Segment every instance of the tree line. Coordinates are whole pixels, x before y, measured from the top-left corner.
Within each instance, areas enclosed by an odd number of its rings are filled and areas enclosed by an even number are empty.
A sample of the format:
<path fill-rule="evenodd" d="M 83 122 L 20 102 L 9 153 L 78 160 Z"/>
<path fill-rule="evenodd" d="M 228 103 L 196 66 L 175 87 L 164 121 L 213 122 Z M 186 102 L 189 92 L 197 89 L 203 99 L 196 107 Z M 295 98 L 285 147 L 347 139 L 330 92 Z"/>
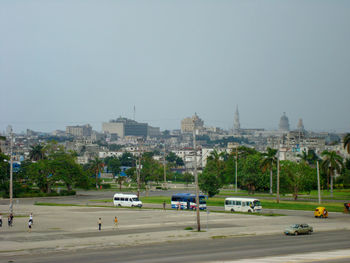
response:
<path fill-rule="evenodd" d="M 233 184 L 237 184 L 240 189 L 244 189 L 252 194 L 256 191 L 273 193 L 276 192 L 277 160 L 278 151 L 275 149 L 268 148 L 266 153 L 261 153 L 252 148 L 241 146 L 229 153 L 223 152 L 213 151 L 207 159 L 207 164 L 199 178 L 201 190 L 211 196 L 218 194 L 221 188 L 226 185 Z M 320 165 L 321 185 L 323 189 L 329 189 L 333 195 L 334 179 L 336 174 L 340 175 L 337 179 L 336 183 L 346 187 L 350 187 L 350 159 L 344 159 L 334 151 L 323 151 L 319 157 L 312 149 L 307 152 L 303 152 L 299 154 L 300 162 L 294 162 L 287 160 L 280 161 L 279 165 L 280 181 L 280 191 L 282 194 L 291 193 L 296 200 L 300 192 L 309 192 L 314 189 L 317 189 L 317 176 L 316 165 L 318 161 Z M 344 147 L 350 154 L 350 133 L 344 137 Z M 237 157 L 237 169 L 238 179 L 236 183 L 235 179 L 236 168 L 235 165 Z"/>

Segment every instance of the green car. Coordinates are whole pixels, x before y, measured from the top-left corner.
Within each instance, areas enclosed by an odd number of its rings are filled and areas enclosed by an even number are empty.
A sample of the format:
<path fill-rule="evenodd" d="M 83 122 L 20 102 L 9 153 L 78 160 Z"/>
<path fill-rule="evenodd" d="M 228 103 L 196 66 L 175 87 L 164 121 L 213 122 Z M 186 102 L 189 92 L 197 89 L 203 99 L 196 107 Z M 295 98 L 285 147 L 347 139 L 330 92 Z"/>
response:
<path fill-rule="evenodd" d="M 295 224 L 285 229 L 284 234 L 287 235 L 292 235 L 307 234 L 311 234 L 313 232 L 313 228 L 307 224 Z"/>

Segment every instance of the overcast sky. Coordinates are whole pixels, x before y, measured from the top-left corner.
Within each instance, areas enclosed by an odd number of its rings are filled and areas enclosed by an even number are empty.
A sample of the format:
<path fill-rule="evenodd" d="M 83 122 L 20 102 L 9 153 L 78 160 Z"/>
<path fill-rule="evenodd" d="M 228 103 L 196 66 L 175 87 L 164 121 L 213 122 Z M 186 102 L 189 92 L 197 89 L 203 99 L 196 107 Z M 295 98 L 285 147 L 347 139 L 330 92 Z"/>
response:
<path fill-rule="evenodd" d="M 142 1 L 128 0 L 0 0 L 0 131 L 4 131 L 10 123 L 17 133 L 29 129 L 41 131 L 65 130 L 66 126 L 90 123 L 94 129 L 100 131 L 103 122 L 122 116 L 132 118 L 135 104 L 137 121 L 146 122 L 162 129 L 180 129 L 181 119 L 191 116 L 196 112 L 204 121 L 206 126 L 214 126 L 226 129 L 232 128 L 235 108 L 239 106 L 241 128 L 254 128 L 277 129 L 280 117 L 286 112 L 292 129 L 296 127 L 299 118 L 303 118 L 305 128 L 309 130 L 350 132 L 350 1 L 294 0 L 285 1 L 243 0 L 239 1 L 211 0 L 147 0 Z"/>

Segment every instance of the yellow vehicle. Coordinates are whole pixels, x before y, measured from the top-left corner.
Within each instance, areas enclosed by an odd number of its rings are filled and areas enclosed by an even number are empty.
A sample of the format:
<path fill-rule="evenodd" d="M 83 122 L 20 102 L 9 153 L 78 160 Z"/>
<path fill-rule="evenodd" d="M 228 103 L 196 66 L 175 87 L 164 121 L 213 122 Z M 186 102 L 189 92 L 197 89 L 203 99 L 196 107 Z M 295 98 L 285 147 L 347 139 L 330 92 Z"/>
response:
<path fill-rule="evenodd" d="M 314 216 L 317 218 L 328 218 L 328 212 L 325 207 L 317 207 L 314 213 Z"/>

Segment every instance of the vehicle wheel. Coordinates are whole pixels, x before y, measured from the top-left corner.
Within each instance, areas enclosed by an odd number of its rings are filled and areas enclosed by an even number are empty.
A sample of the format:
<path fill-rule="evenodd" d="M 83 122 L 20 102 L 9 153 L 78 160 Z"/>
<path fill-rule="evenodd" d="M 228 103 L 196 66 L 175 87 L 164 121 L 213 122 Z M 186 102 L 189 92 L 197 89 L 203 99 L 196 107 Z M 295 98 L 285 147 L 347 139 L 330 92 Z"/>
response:
<path fill-rule="evenodd" d="M 320 215 L 320 218 L 323 218 L 323 215 Z"/>
<path fill-rule="evenodd" d="M 293 234 L 296 236 L 299 234 L 297 231 Z"/>
<path fill-rule="evenodd" d="M 231 212 L 235 212 L 235 210 L 233 209 L 231 209 Z"/>
<path fill-rule="evenodd" d="M 248 210 L 248 213 L 252 213 L 252 210 Z"/>
<path fill-rule="evenodd" d="M 131 207 L 134 207 L 134 205 L 131 205 Z"/>
<path fill-rule="evenodd" d="M 312 231 L 311 232 L 309 229 L 308 234 L 311 235 Z"/>
<path fill-rule="evenodd" d="M 121 204 L 118 204 L 119 207 L 121 207 Z"/>

